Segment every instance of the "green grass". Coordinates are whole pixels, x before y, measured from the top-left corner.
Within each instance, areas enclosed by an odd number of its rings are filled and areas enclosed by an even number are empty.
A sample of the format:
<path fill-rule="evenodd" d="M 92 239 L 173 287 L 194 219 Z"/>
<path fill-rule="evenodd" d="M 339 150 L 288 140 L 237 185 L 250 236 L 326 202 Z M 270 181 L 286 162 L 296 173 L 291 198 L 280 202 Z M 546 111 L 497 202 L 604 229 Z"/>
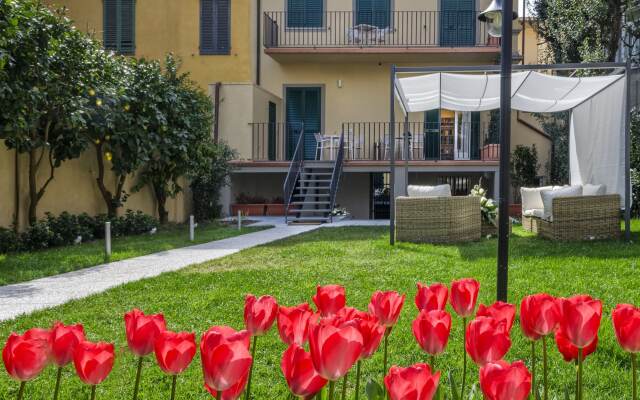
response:
<path fill-rule="evenodd" d="M 97 265 L 105 262 L 104 253 L 104 240 L 98 240 L 74 246 L 67 246 L 39 251 L 10 254 L 0 254 L 0 285 L 6 285 L 59 274 Z M 244 227 L 240 233 L 235 227 L 227 226 L 216 223 L 200 224 L 196 230 L 195 242 L 189 242 L 188 226 L 182 225 L 169 225 L 159 228 L 157 233 L 153 235 L 142 235 L 112 238 L 112 254 L 109 261 L 117 261 L 161 251 L 222 239 L 263 229 L 254 227 Z"/>
<path fill-rule="evenodd" d="M 136 306 L 148 313 L 164 312 L 170 329 L 196 331 L 199 337 L 209 326 L 224 324 L 237 328 L 242 328 L 244 295 L 248 293 L 274 295 L 284 306 L 310 301 L 316 284 L 340 283 L 346 286 L 348 304 L 365 309 L 374 290 L 397 290 L 407 294 L 407 300 L 398 325 L 390 337 L 390 364 L 406 365 L 426 361 L 427 357 L 420 351 L 411 333 L 410 324 L 417 314 L 413 301 L 416 282 L 450 281 L 462 277 L 474 277 L 482 283 L 479 302 L 490 303 L 495 297 L 496 240 L 460 245 L 446 246 L 402 244 L 390 248 L 386 228 L 355 228 L 323 229 L 242 252 L 204 264 L 115 288 L 104 293 L 0 324 L 0 337 L 36 326 L 48 326 L 55 320 L 84 323 L 89 339 L 115 341 L 118 350 L 115 368 L 110 376 L 98 389 L 98 399 L 127 399 L 131 397 L 135 365 L 135 358 L 127 351 L 122 314 Z M 585 369 L 585 399 L 630 399 L 630 361 L 617 346 L 610 321 L 610 312 L 617 302 L 640 303 L 638 271 L 640 260 L 640 222 L 634 221 L 634 245 L 615 241 L 564 244 L 537 239 L 515 227 L 511 246 L 509 301 L 518 303 L 524 295 L 546 291 L 559 297 L 585 292 L 603 300 L 605 307 L 598 351 L 587 359 Z M 259 343 L 253 381 L 253 399 L 286 399 L 288 392 L 279 368 L 280 356 L 285 349 L 274 327 Z M 152 358 L 145 360 L 140 400 L 168 399 L 171 380 L 162 374 Z M 552 398 L 564 398 L 564 388 L 573 386 L 575 368 L 563 362 L 556 348 L 551 348 L 550 355 Z M 188 370 L 179 378 L 178 399 L 211 399 L 203 389 L 200 361 L 197 357 Z M 453 370 L 459 381 L 463 348 L 461 321 L 455 317 L 452 338 L 446 353 L 436 361 L 436 369 Z M 50 397 L 54 381 L 54 369 L 49 367 L 41 376 L 27 385 L 26 399 L 46 399 Z M 68 366 L 65 370 L 62 390 L 62 399 L 86 398 L 88 392 Z M 517 321 L 512 331 L 513 345 L 507 359 L 528 359 L 530 344 L 523 339 Z M 382 353 L 378 353 L 363 365 L 364 379 L 382 379 Z M 17 383 L 0 373 L 0 397 L 9 399 L 16 395 Z M 477 379 L 477 368 L 472 365 L 469 375 L 473 384 Z"/>

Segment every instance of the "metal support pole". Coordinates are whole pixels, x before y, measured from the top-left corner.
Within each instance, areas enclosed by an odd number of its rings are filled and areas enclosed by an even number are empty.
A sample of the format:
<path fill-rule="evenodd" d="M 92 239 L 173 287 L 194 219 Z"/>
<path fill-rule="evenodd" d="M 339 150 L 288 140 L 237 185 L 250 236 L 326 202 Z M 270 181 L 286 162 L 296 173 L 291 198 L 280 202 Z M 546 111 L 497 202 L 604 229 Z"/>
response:
<path fill-rule="evenodd" d="M 499 213 L 497 269 L 497 299 L 507 302 L 509 251 L 509 215 L 508 211 L 510 188 L 510 146 L 511 124 L 511 85 L 513 25 L 511 16 L 513 12 L 513 0 L 504 0 L 502 12 L 503 18 L 501 52 L 501 83 L 500 106 L 500 161 L 499 166 L 500 170 L 499 207 Z"/>
<path fill-rule="evenodd" d="M 240 232 L 242 225 L 242 213 L 240 210 L 238 211 L 237 222 L 238 229 Z"/>
<path fill-rule="evenodd" d="M 410 156 L 409 135 L 409 116 L 408 111 L 405 116 L 404 123 L 404 135 L 403 139 L 404 149 L 405 167 L 404 188 L 403 193 L 406 197 L 408 188 L 409 180 L 409 160 Z M 415 140 L 414 136 L 410 139 Z M 415 137 L 415 133 L 413 134 Z"/>
<path fill-rule="evenodd" d="M 390 244 L 395 245 L 395 164 L 395 89 L 396 66 L 391 64 L 390 82 L 390 117 L 389 138 L 390 160 L 390 214 Z"/>
<path fill-rule="evenodd" d="M 625 241 L 631 241 L 631 228 L 630 224 L 631 216 L 631 188 L 630 165 L 630 121 L 631 99 L 631 88 L 630 84 L 631 76 L 631 68 L 630 59 L 627 57 L 625 70 L 626 86 L 625 131 L 625 216 L 624 214 L 625 222 Z"/>
<path fill-rule="evenodd" d="M 109 221 L 105 222 L 105 232 L 104 230 L 105 236 L 105 255 L 106 259 L 109 259 L 111 255 L 112 250 L 111 249 L 111 223 L 112 222 Z"/>
<path fill-rule="evenodd" d="M 194 216 L 192 215 L 190 215 L 189 220 L 189 237 L 190 241 L 194 241 L 195 239 L 195 225 Z"/>

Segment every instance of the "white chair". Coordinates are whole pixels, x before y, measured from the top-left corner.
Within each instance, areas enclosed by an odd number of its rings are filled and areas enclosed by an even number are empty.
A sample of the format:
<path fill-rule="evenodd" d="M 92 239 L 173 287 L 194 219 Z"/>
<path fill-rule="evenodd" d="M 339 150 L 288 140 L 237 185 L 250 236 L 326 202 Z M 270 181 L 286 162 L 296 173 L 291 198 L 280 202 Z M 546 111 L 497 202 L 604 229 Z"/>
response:
<path fill-rule="evenodd" d="M 325 144 L 329 144 L 329 146 L 331 142 L 331 138 L 327 138 L 322 135 L 323 134 L 318 133 L 314 133 L 314 136 L 317 143 L 316 148 L 316 160 L 323 160 L 324 158 L 324 150 Z"/>

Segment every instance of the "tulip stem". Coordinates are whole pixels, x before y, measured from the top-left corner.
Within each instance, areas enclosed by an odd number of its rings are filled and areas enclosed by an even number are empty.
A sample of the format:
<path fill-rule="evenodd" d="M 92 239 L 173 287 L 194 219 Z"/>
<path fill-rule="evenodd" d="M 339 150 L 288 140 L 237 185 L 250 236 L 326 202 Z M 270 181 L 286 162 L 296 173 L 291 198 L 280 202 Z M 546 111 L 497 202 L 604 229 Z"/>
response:
<path fill-rule="evenodd" d="M 578 352 L 578 400 L 582 400 L 583 376 L 583 349 L 579 347 Z"/>
<path fill-rule="evenodd" d="M 388 353 L 388 338 L 390 334 L 390 330 L 387 326 L 387 328 L 385 328 L 384 339 L 384 347 L 383 368 L 383 392 L 386 393 L 386 388 L 384 384 L 384 378 L 387 373 Z"/>
<path fill-rule="evenodd" d="M 91 388 L 91 394 L 90 398 L 91 400 L 95 400 L 96 394 L 96 385 L 92 385 Z"/>
<path fill-rule="evenodd" d="M 252 357 L 252 361 L 250 367 L 249 374 L 246 391 L 245 394 L 245 400 L 249 400 L 250 396 L 251 386 L 253 368 L 255 361 L 255 354 L 257 343 L 258 336 L 253 336 L 252 350 L 251 351 Z"/>
<path fill-rule="evenodd" d="M 360 385 L 361 369 L 361 360 L 358 360 L 356 366 L 356 375 L 355 394 L 355 400 L 359 400 L 359 389 Z"/>
<path fill-rule="evenodd" d="M 429 365 L 434 373 L 435 371 L 435 355 L 430 355 L 429 364 Z"/>
<path fill-rule="evenodd" d="M 177 381 L 177 375 L 173 375 L 172 380 L 171 398 L 171 400 L 174 400 L 175 398 L 176 389 Z"/>
<path fill-rule="evenodd" d="M 636 355 L 635 353 L 631 353 L 632 369 L 632 398 L 633 400 L 637 400 L 637 360 Z"/>
<path fill-rule="evenodd" d="M 139 383 L 140 385 L 142 367 L 143 361 L 143 356 L 139 357 L 137 369 L 136 378 L 134 386 L 133 400 L 137 400 L 139 388 Z"/>
<path fill-rule="evenodd" d="M 217 400 L 221 400 L 222 398 L 222 392 L 223 391 L 219 390 L 217 392 L 216 398 Z"/>
<path fill-rule="evenodd" d="M 328 400 L 334 400 L 335 383 L 334 381 L 330 381 L 329 384 L 329 389 Z"/>
<path fill-rule="evenodd" d="M 544 400 L 548 400 L 548 366 L 547 353 L 546 336 L 542 336 L 543 356 L 543 373 L 544 393 L 543 398 Z"/>
<path fill-rule="evenodd" d="M 463 317 L 463 367 L 462 384 L 460 394 L 460 399 L 464 399 L 465 386 L 466 382 L 467 362 L 466 341 L 466 317 Z"/>
<path fill-rule="evenodd" d="M 21 381 L 17 397 L 17 400 L 22 400 L 23 398 L 24 393 L 26 384 L 26 381 Z"/>
<path fill-rule="evenodd" d="M 60 365 L 57 370 L 56 382 L 54 392 L 53 400 L 57 400 L 60 387 L 60 385 L 62 374 L 62 368 Z"/>
<path fill-rule="evenodd" d="M 346 400 L 346 393 L 348 378 L 348 372 L 346 373 L 343 379 L 342 387 L 341 400 Z"/>
<path fill-rule="evenodd" d="M 532 392 L 531 392 L 534 399 L 535 399 L 536 393 L 536 356 L 535 347 L 536 341 L 531 341 L 531 360 L 532 370 L 531 374 L 532 378 Z"/>

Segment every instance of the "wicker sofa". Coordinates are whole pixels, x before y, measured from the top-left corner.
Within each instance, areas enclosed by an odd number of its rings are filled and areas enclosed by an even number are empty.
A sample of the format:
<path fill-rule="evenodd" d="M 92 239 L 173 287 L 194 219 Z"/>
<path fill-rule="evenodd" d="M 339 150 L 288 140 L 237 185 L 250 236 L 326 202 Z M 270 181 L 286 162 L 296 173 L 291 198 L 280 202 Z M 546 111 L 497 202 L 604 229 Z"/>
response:
<path fill-rule="evenodd" d="M 401 241 L 419 243 L 448 243 L 476 241 L 481 239 L 481 210 L 479 197 L 457 197 L 397 197 L 396 202 L 395 214 L 396 240 Z"/>
<path fill-rule="evenodd" d="M 574 197 L 562 197 L 554 198 L 552 202 L 552 219 L 548 220 L 543 218 L 523 215 L 522 224 L 525 229 L 548 239 L 560 241 L 570 241 L 604 239 L 611 239 L 620 237 L 620 195 L 614 194 L 612 195 L 578 196 Z"/>

